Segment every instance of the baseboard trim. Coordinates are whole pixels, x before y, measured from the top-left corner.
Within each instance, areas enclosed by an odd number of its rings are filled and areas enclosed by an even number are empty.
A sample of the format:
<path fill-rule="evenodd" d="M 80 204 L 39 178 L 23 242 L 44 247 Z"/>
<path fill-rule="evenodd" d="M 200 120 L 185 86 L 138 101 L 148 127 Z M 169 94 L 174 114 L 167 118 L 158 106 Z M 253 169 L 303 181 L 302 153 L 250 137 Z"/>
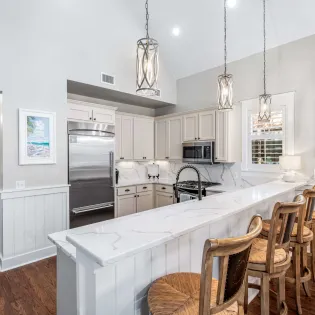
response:
<path fill-rule="evenodd" d="M 45 248 L 31 252 L 20 255 L 14 257 L 6 258 L 1 257 L 1 272 L 7 271 L 13 269 L 44 259 L 51 257 L 56 255 L 56 247 L 54 246 L 50 246 Z"/>

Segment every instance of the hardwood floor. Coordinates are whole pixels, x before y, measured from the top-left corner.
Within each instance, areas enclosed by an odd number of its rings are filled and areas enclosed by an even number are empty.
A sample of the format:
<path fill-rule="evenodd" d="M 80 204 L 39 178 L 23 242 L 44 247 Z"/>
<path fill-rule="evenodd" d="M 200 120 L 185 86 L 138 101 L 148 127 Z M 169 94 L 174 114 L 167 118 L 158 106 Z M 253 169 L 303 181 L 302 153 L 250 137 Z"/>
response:
<path fill-rule="evenodd" d="M 56 315 L 56 258 L 51 258 L 0 274 L 0 315 Z M 311 282 L 311 292 L 314 298 L 307 298 L 302 292 L 302 297 L 303 315 L 315 315 L 315 283 Z M 286 285 L 286 296 L 289 309 L 289 315 L 296 315 L 295 309 L 294 286 Z M 257 297 L 249 306 L 249 315 L 260 315 L 260 301 Z M 275 298 L 271 297 L 271 308 L 270 315 L 277 314 L 276 302 Z"/>

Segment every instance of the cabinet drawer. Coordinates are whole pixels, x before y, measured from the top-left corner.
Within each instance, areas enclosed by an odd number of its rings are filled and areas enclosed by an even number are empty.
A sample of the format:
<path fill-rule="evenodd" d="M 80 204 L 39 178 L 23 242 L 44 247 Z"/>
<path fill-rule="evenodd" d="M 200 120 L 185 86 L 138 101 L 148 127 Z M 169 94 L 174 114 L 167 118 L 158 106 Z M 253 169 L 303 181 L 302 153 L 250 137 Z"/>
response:
<path fill-rule="evenodd" d="M 125 187 L 121 187 L 117 189 L 117 195 L 120 196 L 124 195 L 135 194 L 136 192 L 136 186 L 127 186 Z"/>
<path fill-rule="evenodd" d="M 138 185 L 137 188 L 137 192 L 139 193 L 148 191 L 152 191 L 152 184 L 145 184 L 141 185 Z"/>
<path fill-rule="evenodd" d="M 157 184 L 156 187 L 156 191 L 160 191 L 161 192 L 173 194 L 173 186 L 167 185 Z"/>

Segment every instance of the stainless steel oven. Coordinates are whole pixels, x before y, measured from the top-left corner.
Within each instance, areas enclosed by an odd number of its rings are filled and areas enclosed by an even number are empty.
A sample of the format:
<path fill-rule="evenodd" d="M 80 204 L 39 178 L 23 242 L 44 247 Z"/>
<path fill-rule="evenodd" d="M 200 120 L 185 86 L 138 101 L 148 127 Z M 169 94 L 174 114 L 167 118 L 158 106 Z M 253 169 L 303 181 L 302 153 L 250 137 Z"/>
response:
<path fill-rule="evenodd" d="M 197 141 L 199 142 L 183 143 L 182 153 L 183 151 L 183 162 L 197 164 L 214 164 L 215 141 L 207 142 Z"/>

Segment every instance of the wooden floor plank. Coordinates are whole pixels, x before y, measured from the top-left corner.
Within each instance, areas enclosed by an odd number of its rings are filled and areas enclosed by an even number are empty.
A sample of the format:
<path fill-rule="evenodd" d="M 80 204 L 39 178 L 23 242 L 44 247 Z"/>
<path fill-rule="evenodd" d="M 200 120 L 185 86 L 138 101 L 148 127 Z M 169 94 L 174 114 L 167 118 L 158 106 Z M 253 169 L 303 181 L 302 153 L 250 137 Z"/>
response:
<path fill-rule="evenodd" d="M 52 258 L 7 272 L 0 273 L 0 315 L 56 315 L 56 258 Z M 310 288 L 313 297 L 309 298 L 305 296 L 303 290 L 302 297 L 303 315 L 315 315 L 315 283 L 311 282 Z M 289 309 L 289 315 L 295 315 L 296 313 L 294 294 L 294 285 L 286 285 L 286 299 Z M 257 296 L 249 306 L 249 310 L 248 315 L 260 315 L 260 301 Z M 271 294 L 270 303 L 270 315 L 277 315 L 277 305 L 276 300 Z"/>

